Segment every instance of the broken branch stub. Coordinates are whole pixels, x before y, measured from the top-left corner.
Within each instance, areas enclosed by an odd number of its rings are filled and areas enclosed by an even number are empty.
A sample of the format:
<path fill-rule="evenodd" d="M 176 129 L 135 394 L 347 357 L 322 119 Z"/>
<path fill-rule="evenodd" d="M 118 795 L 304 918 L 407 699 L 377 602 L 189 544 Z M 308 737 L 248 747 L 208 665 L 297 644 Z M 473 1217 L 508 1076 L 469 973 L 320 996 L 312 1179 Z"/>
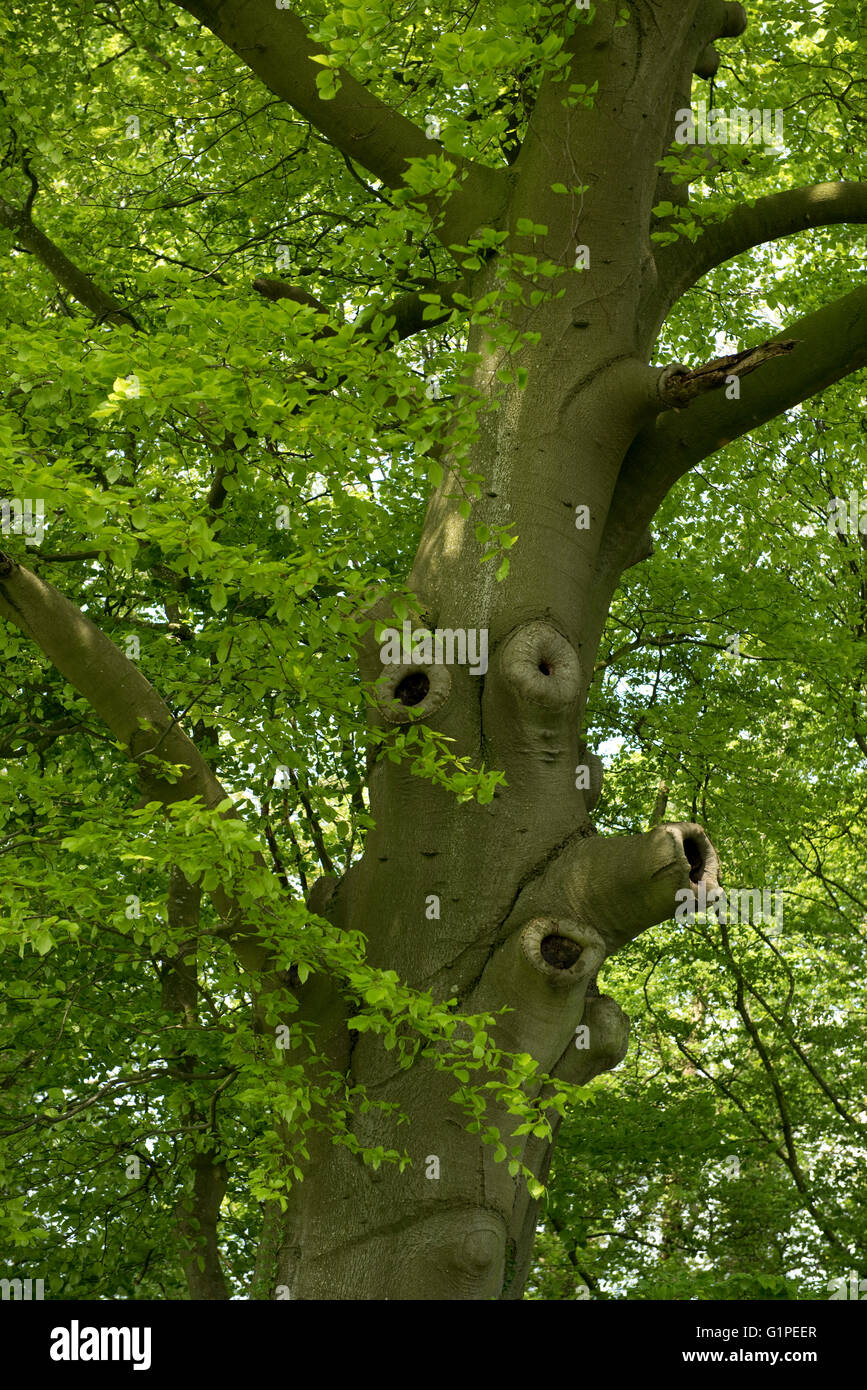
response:
<path fill-rule="evenodd" d="M 558 1059 L 581 1016 L 587 989 L 606 955 L 605 942 L 592 926 L 555 916 L 543 915 L 527 920 L 504 941 L 490 959 L 477 986 L 466 1005 L 468 1012 L 499 1011 L 505 1004 L 513 1011 L 499 1017 L 496 1030 L 497 1045 L 514 1052 L 531 1052 L 547 1070 Z"/>
<path fill-rule="evenodd" d="M 514 691 L 527 704 L 558 711 L 567 708 L 577 700 L 580 687 L 580 670 L 577 656 L 569 640 L 548 622 L 534 621 L 519 628 L 506 640 L 500 655 L 500 666 L 503 676 Z"/>
<path fill-rule="evenodd" d="M 702 883 L 706 891 L 718 887 L 719 861 L 704 828 L 692 823 L 668 823 L 640 835 L 605 838 L 595 836 L 573 841 L 519 899 L 516 910 L 522 913 L 566 912 L 575 920 L 592 924 L 604 940 L 607 955 L 615 953 L 647 928 L 673 917 L 678 901 L 677 893 L 689 890 L 697 899 Z"/>
<path fill-rule="evenodd" d="M 741 352 L 724 356 L 692 370 L 680 363 L 672 363 L 661 370 L 657 382 L 658 393 L 666 408 L 677 409 L 685 407 L 699 395 L 726 387 L 733 380 L 747 376 L 775 358 L 792 352 L 798 344 L 798 339 L 770 340 Z"/>
<path fill-rule="evenodd" d="M 614 1069 L 625 1057 L 628 1047 L 630 1020 L 613 998 L 606 995 L 598 995 L 587 999 L 581 1023 L 587 1030 L 586 1041 L 580 1037 L 571 1040 L 551 1074 L 559 1079 L 583 1086 L 603 1072 Z"/>
<path fill-rule="evenodd" d="M 375 704 L 384 719 L 390 723 L 406 723 L 428 718 L 446 702 L 451 692 L 451 675 L 445 665 L 422 665 L 410 663 L 387 667 L 374 686 Z"/>

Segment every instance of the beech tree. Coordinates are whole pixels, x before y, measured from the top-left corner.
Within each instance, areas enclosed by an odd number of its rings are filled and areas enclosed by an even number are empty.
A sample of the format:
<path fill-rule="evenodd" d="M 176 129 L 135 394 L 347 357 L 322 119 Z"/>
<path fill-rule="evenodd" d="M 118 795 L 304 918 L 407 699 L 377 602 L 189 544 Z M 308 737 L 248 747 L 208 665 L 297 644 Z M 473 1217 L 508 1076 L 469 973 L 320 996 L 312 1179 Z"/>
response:
<path fill-rule="evenodd" d="M 781 4 L 708 0 L 400 6 L 82 0 L 58 13 L 20 2 L 0 20 L 12 51 L 2 108 L 5 347 L 2 444 L 3 804 L 8 1162 L 38 1153 L 48 1194 L 34 1199 L 32 1174 L 14 1177 L 6 1229 L 22 1250 L 56 1242 L 57 1296 L 184 1296 L 203 1298 L 521 1299 L 559 1126 L 593 1101 L 587 1084 L 625 1058 L 629 1020 L 596 978 L 611 956 L 720 888 L 720 860 L 699 814 L 673 821 L 665 795 L 640 833 L 601 834 L 593 819 L 604 773 L 587 713 L 612 605 L 653 550 L 653 521 L 681 479 L 772 421 L 796 432 L 798 410 L 867 362 L 867 292 L 849 283 L 867 205 L 855 155 L 858 16 L 853 4 L 825 4 L 821 20 L 792 20 Z M 805 284 L 792 247 L 813 247 L 830 230 Z M 750 274 L 768 315 L 739 316 Z M 783 266 L 790 318 L 777 318 L 774 275 Z"/>

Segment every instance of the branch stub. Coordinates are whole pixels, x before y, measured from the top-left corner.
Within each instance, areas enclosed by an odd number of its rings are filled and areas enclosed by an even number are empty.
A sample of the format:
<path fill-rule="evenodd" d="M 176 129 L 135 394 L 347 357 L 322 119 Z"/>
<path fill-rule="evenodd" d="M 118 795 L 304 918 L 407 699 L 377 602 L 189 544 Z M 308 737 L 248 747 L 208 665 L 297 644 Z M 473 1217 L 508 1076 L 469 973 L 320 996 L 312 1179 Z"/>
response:
<path fill-rule="evenodd" d="M 392 666 L 375 682 L 374 701 L 382 716 L 390 723 L 408 723 L 427 718 L 444 705 L 451 692 L 451 676 L 447 667 L 440 664 L 424 665 L 409 663 Z"/>
<path fill-rule="evenodd" d="M 527 922 L 521 932 L 521 945 L 525 956 L 531 965 L 558 987 L 572 986 L 594 976 L 605 960 L 606 950 L 604 941 L 593 927 L 568 920 L 549 917 L 537 917 Z"/>
<path fill-rule="evenodd" d="M 500 668 L 505 678 L 522 697 L 530 703 L 554 710 L 564 709 L 577 700 L 580 686 L 580 670 L 578 658 L 570 642 L 556 629 L 547 622 L 537 621 L 522 626 L 507 639 L 500 656 Z"/>

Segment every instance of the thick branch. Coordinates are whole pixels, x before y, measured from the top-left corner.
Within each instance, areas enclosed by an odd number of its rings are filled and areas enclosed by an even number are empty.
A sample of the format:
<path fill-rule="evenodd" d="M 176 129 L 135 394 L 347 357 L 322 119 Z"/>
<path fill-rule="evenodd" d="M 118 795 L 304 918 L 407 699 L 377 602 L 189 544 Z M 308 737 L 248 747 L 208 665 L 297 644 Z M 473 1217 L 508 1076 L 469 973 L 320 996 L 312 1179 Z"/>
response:
<path fill-rule="evenodd" d="M 76 300 L 94 313 L 99 320 L 119 325 L 127 324 L 135 328 L 139 327 L 133 316 L 116 300 L 72 262 L 60 248 L 32 223 L 27 209 L 18 210 L 0 198 L 0 224 L 13 232 L 18 243 L 33 255 Z"/>
<path fill-rule="evenodd" d="M 665 411 L 635 437 L 621 468 L 600 550 L 597 580 L 605 594 L 613 593 L 620 575 L 640 543 L 641 537 L 668 491 L 688 470 L 729 443 L 867 365 L 867 288 L 862 287 L 795 323 L 778 336 L 780 341 L 795 339 L 798 344 L 791 353 L 770 362 L 743 383 L 740 399 L 731 399 L 717 391 L 696 399 L 687 412 Z"/>
<path fill-rule="evenodd" d="M 390 301 L 371 305 L 360 313 L 353 326 L 357 332 L 367 334 L 371 332 L 375 323 L 384 322 L 390 337 L 402 341 L 424 330 L 438 326 L 449 319 L 454 309 L 452 294 L 457 285 L 448 285 L 432 280 L 426 282 L 423 289 L 403 292 Z M 331 312 L 328 307 L 301 287 L 277 280 L 260 278 L 252 283 L 252 288 L 273 303 L 285 298 L 312 308 L 326 316 Z M 434 307 L 429 299 L 422 299 L 422 292 L 437 293 L 444 306 L 441 313 L 430 313 Z M 334 336 L 336 330 L 327 323 L 315 336 Z"/>
<path fill-rule="evenodd" d="M 389 337 L 402 341 L 423 331 L 437 326 L 448 320 L 455 307 L 452 295 L 457 288 L 465 289 L 464 282 L 448 285 L 431 279 L 422 289 L 403 292 L 389 302 L 373 305 L 362 311 L 355 323 L 357 330 L 366 333 L 372 330 L 373 324 L 383 319 L 388 326 Z M 434 306 L 431 301 L 421 298 L 423 293 L 431 294 L 436 293 L 443 304 L 443 312 L 431 313 Z"/>
<path fill-rule="evenodd" d="M 83 696 L 127 750 L 136 764 L 145 799 L 168 804 L 198 797 L 210 808 L 227 800 L 227 794 L 196 747 L 180 727 L 163 700 L 138 669 L 87 616 L 54 587 L 0 551 L 0 617 L 7 619 L 39 647 L 65 679 Z M 211 896 L 220 915 L 231 927 L 231 941 L 242 963 L 253 970 L 262 968 L 265 952 L 242 923 L 237 906 L 222 889 L 215 889 Z M 171 781 L 165 776 L 164 763 L 183 768 L 179 781 Z"/>
<path fill-rule="evenodd" d="M 369 91 L 342 69 L 337 74 L 341 88 L 332 99 L 323 99 L 315 79 L 326 70 L 318 60 L 328 56 L 325 50 L 311 41 L 299 16 L 266 0 L 233 0 L 211 4 L 198 0 L 181 0 L 181 7 L 195 16 L 240 57 L 271 91 L 291 105 L 348 157 L 356 160 L 391 189 L 402 185 L 408 158 L 429 156 L 432 147 L 424 132 Z"/>
<path fill-rule="evenodd" d="M 626 1053 L 628 1021 L 613 1000 L 598 997 L 594 979 L 604 960 L 648 928 L 673 916 L 679 906 L 697 898 L 701 889 L 717 888 L 718 858 L 703 828 L 692 823 L 664 824 L 641 836 L 574 838 L 548 868 L 522 892 L 507 926 L 509 934 L 489 959 L 466 1006 L 471 1012 L 510 1008 L 497 1024 L 497 1044 L 514 1052 L 531 1051 L 546 1072 L 583 1084 L 600 1072 L 616 1065 Z M 581 1019 L 587 1024 L 583 1034 L 574 1034 Z"/>
<path fill-rule="evenodd" d="M 555 911 L 580 923 L 590 924 L 602 940 L 609 956 L 647 929 L 674 916 L 681 892 L 696 896 L 702 883 L 706 890 L 717 886 L 718 858 L 708 836 L 701 826 L 690 823 L 662 825 L 642 835 L 574 839 L 539 878 L 520 895 L 514 912 L 522 917 Z"/>
<path fill-rule="evenodd" d="M 716 71 L 719 63 L 719 55 L 715 47 L 715 40 L 740 36 L 746 27 L 746 15 L 741 5 L 720 0 L 700 0 L 699 4 L 672 6 L 672 14 L 687 19 L 692 12 L 689 27 L 681 30 L 680 37 L 669 43 L 666 61 L 673 76 L 670 102 L 663 130 L 663 138 L 659 148 L 659 154 L 667 153 L 673 144 L 680 111 L 690 106 L 694 75 L 706 75 Z M 669 202 L 682 206 L 688 204 L 688 185 L 683 182 L 676 182 L 671 170 L 659 169 L 654 203 Z"/>
<path fill-rule="evenodd" d="M 334 97 L 323 99 L 315 78 L 331 68 L 321 63 L 329 54 L 310 39 L 301 20 L 287 9 L 277 8 L 273 0 L 226 0 L 223 4 L 194 0 L 175 0 L 180 6 L 196 17 L 240 57 L 273 93 L 292 106 L 348 158 L 356 161 L 394 190 L 404 184 L 409 160 L 443 152 L 441 145 L 399 112 L 381 100 L 342 68 L 334 73 L 340 85 Z M 499 185 L 498 173 L 450 154 L 449 159 L 466 178 L 462 191 L 450 199 L 442 237 L 446 243 L 461 242 L 485 220 L 475 205 L 478 195 Z"/>
<path fill-rule="evenodd" d="M 229 1293 L 221 1263 L 218 1238 L 220 1208 L 228 1185 L 226 1166 L 219 1158 L 215 1142 L 209 1135 L 205 1151 L 194 1153 L 191 1162 L 193 1177 L 191 1190 L 180 1199 L 176 1209 L 177 1229 L 182 1238 L 179 1254 L 191 1298 L 195 1300 L 228 1300 Z"/>
<path fill-rule="evenodd" d="M 198 795 L 211 807 L 226 799 L 225 792 L 191 741 L 175 722 L 167 706 L 140 671 L 72 602 L 46 581 L 0 553 L 0 614 L 23 632 L 49 657 L 55 667 L 84 697 L 136 760 L 145 793 L 166 804 Z M 154 752 L 162 762 L 185 766 L 186 772 L 178 782 L 169 783 L 146 757 Z"/>
<path fill-rule="evenodd" d="M 800 187 L 763 197 L 750 204 L 741 205 L 722 221 L 709 227 L 694 244 L 680 242 L 663 248 L 656 256 L 660 287 L 667 305 L 673 303 L 691 286 L 713 268 L 750 249 L 809 229 L 845 223 L 867 224 L 867 183 L 849 182 L 831 182 Z"/>
<path fill-rule="evenodd" d="M 252 282 L 252 288 L 258 293 L 272 302 L 276 302 L 282 299 L 289 299 L 297 303 L 313 308 L 319 313 L 327 316 L 330 312 L 329 308 L 319 300 L 301 287 L 288 284 L 283 281 L 264 278 L 259 278 Z"/>

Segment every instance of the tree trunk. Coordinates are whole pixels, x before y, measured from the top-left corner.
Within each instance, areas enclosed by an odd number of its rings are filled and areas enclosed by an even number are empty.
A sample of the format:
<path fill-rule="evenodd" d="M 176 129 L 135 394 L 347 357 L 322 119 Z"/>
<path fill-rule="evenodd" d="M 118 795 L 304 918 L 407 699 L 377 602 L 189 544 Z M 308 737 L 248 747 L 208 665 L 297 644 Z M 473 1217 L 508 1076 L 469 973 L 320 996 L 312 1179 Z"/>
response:
<path fill-rule="evenodd" d="M 318 907 L 334 924 L 366 935 L 370 962 L 468 1013 L 511 1008 L 495 1029 L 498 1047 L 535 1058 L 543 1072 L 582 1084 L 622 1059 L 629 1023 L 614 1001 L 598 993 L 595 976 L 605 957 L 646 927 L 673 915 L 676 891 L 715 881 L 716 857 L 698 826 L 662 826 L 646 835 L 603 841 L 589 819 L 598 788 L 598 761 L 584 752 L 581 723 L 605 615 L 630 547 L 615 561 L 620 534 L 605 528 L 621 465 L 636 434 L 660 412 L 659 371 L 646 365 L 653 332 L 643 322 L 655 276 L 649 231 L 658 178 L 655 162 L 680 76 L 674 66 L 642 53 L 643 86 L 631 89 L 621 75 L 631 40 L 610 29 L 605 44 L 573 65 L 573 80 L 598 80 L 601 94 L 583 130 L 582 180 L 592 182 L 594 196 L 582 210 L 574 196 L 551 196 L 551 183 L 576 182 L 569 149 L 545 137 L 562 122 L 562 89 L 546 80 L 514 174 L 506 226 L 525 216 L 548 227 L 535 244 L 515 235 L 514 247 L 554 260 L 562 272 L 547 300 L 529 312 L 522 295 L 512 317 L 472 336 L 479 364 L 464 398 L 486 404 L 469 469 L 487 480 L 471 523 L 458 515 L 449 471 L 430 504 L 409 586 L 420 602 L 426 628 L 487 632 L 490 665 L 476 676 L 465 667 L 383 666 L 372 625 L 361 673 L 381 690 L 374 719 L 383 726 L 420 717 L 454 741 L 457 753 L 505 771 L 506 785 L 489 805 L 463 804 L 386 759 L 374 766 L 369 790 L 375 823 L 361 860 Z M 357 1113 L 353 1130 L 361 1145 L 408 1152 L 413 1166 L 372 1168 L 324 1135 L 313 1149 L 287 1245 L 295 1252 L 289 1286 L 292 1298 L 520 1299 L 528 1272 L 538 1208 L 523 1181 L 465 1126 L 453 1100 L 456 1078 L 423 1058 L 405 1071 L 374 1034 L 353 1034 L 338 1024 L 329 998 L 328 1062 L 397 1114 Z M 513 525 L 520 539 L 505 583 L 495 583 L 491 564 L 480 565 L 474 525 Z M 519 1137 L 522 1162 L 543 1181 L 554 1141 L 530 1134 Z M 505 287 L 496 257 L 476 273 L 472 299 Z M 490 1105 L 485 1117 L 511 1149 L 515 1124 L 505 1108 Z M 496 373 L 506 365 L 525 370 L 526 386 L 500 386 Z M 681 15 L 668 17 L 667 41 L 682 40 L 690 22 Z M 395 623 L 387 597 L 369 615 Z M 581 244 L 590 247 L 590 269 L 574 269 Z M 603 583 L 598 575 L 603 537 L 610 553 Z M 579 1049 L 576 1029 L 584 1022 L 589 1046 Z M 506 352 L 529 328 L 536 337 Z"/>
<path fill-rule="evenodd" d="M 375 718 L 383 727 L 420 717 L 454 741 L 457 753 L 505 771 L 506 784 L 490 805 L 464 804 L 386 759 L 375 764 L 370 781 L 372 829 L 363 857 L 318 909 L 339 927 L 365 933 L 369 962 L 443 1001 L 456 996 L 462 1013 L 512 1008 L 495 1032 L 498 1045 L 514 1053 L 529 1052 L 544 1071 L 582 1083 L 618 1062 L 626 1051 L 627 1021 L 614 1001 L 598 994 L 595 975 L 605 957 L 647 926 L 673 915 L 676 890 L 715 880 L 715 855 L 699 826 L 660 827 L 647 835 L 602 841 L 590 822 L 597 766 L 583 750 L 581 719 L 611 593 L 595 581 L 600 545 L 619 470 L 631 441 L 659 408 L 655 372 L 639 359 L 637 323 L 649 245 L 635 236 L 634 205 L 651 202 L 657 174 L 643 147 L 635 147 L 633 167 L 609 168 L 611 110 L 599 109 L 596 176 L 607 231 L 586 217 L 580 234 L 609 253 L 589 272 L 567 271 L 567 293 L 535 311 L 531 323 L 540 340 L 512 358 L 527 371 L 527 387 L 508 386 L 483 420 L 471 467 L 488 481 L 472 523 L 457 516 L 449 474 L 431 503 L 409 586 L 421 602 L 425 628 L 486 631 L 489 669 L 475 676 L 465 667 L 383 666 L 372 626 L 361 672 L 382 689 Z M 296 1251 L 289 1289 L 296 1298 L 520 1298 L 531 1255 L 538 1204 L 475 1134 L 467 1132 L 451 1096 L 458 1083 L 426 1058 L 404 1071 L 376 1035 L 355 1035 L 337 1024 L 329 997 L 329 1063 L 408 1120 L 404 1125 L 374 1109 L 355 1118 L 358 1143 L 409 1152 L 413 1166 L 400 1174 L 392 1164 L 374 1170 L 326 1136 L 313 1148 L 288 1244 Z M 491 564 L 481 565 L 472 527 L 480 522 L 492 528 L 513 522 L 520 538 L 506 582 L 496 584 Z M 529 212 L 539 183 L 563 174 L 557 161 L 545 170 L 539 141 L 513 194 L 513 217 Z M 479 332 L 480 364 L 471 388 L 487 401 L 506 354 Z M 545 243 L 561 260 L 576 244 L 569 199 L 563 199 Z M 523 1163 L 544 1180 L 552 1143 L 531 1135 L 521 1139 Z M 474 297 L 498 286 L 497 262 L 480 271 Z M 490 1106 L 486 1119 L 510 1142 L 509 1115 Z M 576 1027 L 588 1024 L 590 1048 L 576 1047 Z M 387 598 L 370 615 L 395 623 Z M 507 328 L 520 334 L 524 305 Z"/>

